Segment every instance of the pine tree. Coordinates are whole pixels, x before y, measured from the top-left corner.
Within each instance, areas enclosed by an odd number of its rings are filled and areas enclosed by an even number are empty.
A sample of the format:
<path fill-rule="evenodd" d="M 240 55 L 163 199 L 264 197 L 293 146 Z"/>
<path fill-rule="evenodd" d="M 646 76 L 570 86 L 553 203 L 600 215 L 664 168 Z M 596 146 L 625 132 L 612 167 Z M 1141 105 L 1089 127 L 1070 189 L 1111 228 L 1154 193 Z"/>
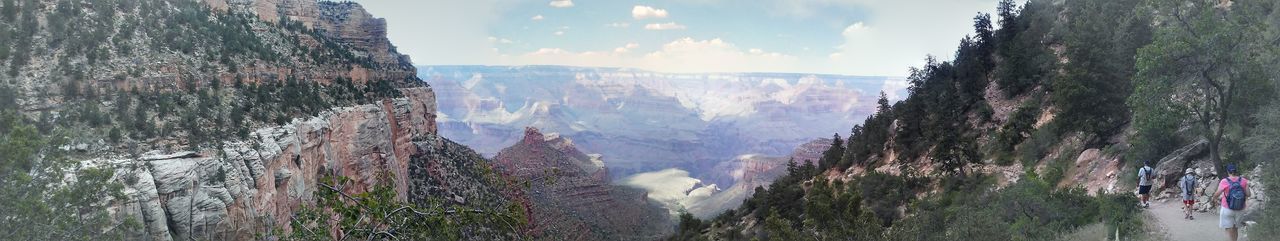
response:
<path fill-rule="evenodd" d="M 824 170 L 824 171 L 836 166 L 837 163 L 841 161 L 843 156 L 845 152 L 845 146 L 843 141 L 837 132 L 836 134 L 833 134 L 833 138 L 832 143 L 828 150 L 824 151 L 822 157 L 819 162 L 819 170 Z"/>

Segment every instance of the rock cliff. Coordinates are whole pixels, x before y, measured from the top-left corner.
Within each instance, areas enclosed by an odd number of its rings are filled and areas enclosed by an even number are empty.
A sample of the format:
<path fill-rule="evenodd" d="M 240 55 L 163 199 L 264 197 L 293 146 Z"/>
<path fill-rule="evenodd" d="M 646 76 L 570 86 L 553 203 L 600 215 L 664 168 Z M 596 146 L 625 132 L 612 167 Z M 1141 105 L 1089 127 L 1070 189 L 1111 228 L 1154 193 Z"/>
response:
<path fill-rule="evenodd" d="M 528 180 L 527 193 L 532 199 L 532 226 L 534 238 L 564 240 L 649 240 L 658 238 L 669 232 L 670 222 L 665 212 L 655 204 L 648 201 L 643 192 L 635 189 L 611 185 L 608 170 L 598 156 L 585 154 L 578 150 L 571 141 L 556 134 L 543 135 L 537 128 L 526 128 L 524 137 L 516 144 L 500 151 L 494 159 L 495 166 L 502 172 L 519 180 Z"/>
<path fill-rule="evenodd" d="M 378 183 L 380 175 L 392 175 L 399 198 L 408 198 L 411 165 L 418 167 L 461 160 L 422 155 L 443 145 L 434 128 L 434 98 L 429 88 L 403 89 L 408 97 L 388 100 L 381 103 L 337 108 L 310 118 L 298 118 L 286 125 L 257 129 L 249 140 L 228 142 L 224 149 L 198 152 L 165 153 L 151 152 L 139 158 L 99 159 L 90 162 L 119 165 L 119 177 L 127 184 L 126 195 L 132 199 L 117 209 L 120 214 L 143 220 L 149 237 L 159 240 L 215 237 L 235 239 L 250 238 L 252 233 L 271 227 L 287 228 L 293 211 L 312 199 L 320 175 L 331 174 L 347 176 L 357 184 L 346 186 L 344 192 L 359 193 Z"/>
<path fill-rule="evenodd" d="M 386 24 L 355 3 L 306 0 L 226 0 L 116 1 L 109 4 L 77 0 L 69 1 L 23 1 L 24 9 L 33 2 L 47 6 L 20 13 L 20 20 L 67 19 L 23 28 L 25 36 L 18 36 L 15 52 L 25 59 L 0 61 L 6 72 L 1 79 L 17 91 L 17 109 L 29 116 L 47 116 L 61 128 L 76 128 L 66 149 L 75 152 L 85 166 L 115 168 L 115 179 L 125 184 L 123 199 L 100 200 L 112 205 L 109 211 L 115 218 L 140 220 L 147 240 L 215 239 L 222 240 L 250 240 L 277 230 L 288 232 L 294 212 L 314 201 L 321 175 L 341 175 L 354 182 L 340 187 L 344 193 L 359 193 L 381 184 L 394 186 L 398 200 L 434 207 L 462 206 L 503 210 L 516 205 L 509 197 L 518 197 L 477 153 L 437 135 L 436 96 L 432 88 L 417 79 L 409 58 L 396 52 L 386 35 Z M 467 232 L 484 234 L 483 227 L 468 227 Z M 503 238 L 511 236 L 500 233 L 478 237 Z M 0 47 L 10 47 L 10 41 L 1 41 Z M 242 128 L 245 134 L 231 134 Z"/>

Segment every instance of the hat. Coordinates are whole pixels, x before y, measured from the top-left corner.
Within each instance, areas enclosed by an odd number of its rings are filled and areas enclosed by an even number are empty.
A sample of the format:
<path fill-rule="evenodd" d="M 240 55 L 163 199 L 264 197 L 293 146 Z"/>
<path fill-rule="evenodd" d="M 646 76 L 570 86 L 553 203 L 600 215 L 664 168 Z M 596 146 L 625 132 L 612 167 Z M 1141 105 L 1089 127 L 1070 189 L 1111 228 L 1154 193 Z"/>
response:
<path fill-rule="evenodd" d="M 1188 168 L 1185 170 L 1185 174 L 1194 174 L 1194 170 L 1192 168 Z"/>
<path fill-rule="evenodd" d="M 1226 168 L 1228 173 L 1238 173 L 1238 172 L 1237 168 L 1235 164 L 1228 164 Z"/>

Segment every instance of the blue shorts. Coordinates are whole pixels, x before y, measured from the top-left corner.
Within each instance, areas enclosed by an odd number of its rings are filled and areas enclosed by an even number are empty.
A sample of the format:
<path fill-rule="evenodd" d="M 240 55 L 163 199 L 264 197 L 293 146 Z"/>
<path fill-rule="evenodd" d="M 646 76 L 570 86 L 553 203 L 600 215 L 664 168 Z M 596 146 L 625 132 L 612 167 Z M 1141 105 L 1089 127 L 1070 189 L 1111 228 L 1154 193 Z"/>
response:
<path fill-rule="evenodd" d="M 1148 185 L 1144 186 L 1139 186 L 1139 193 L 1140 195 L 1144 195 L 1149 194 L 1152 186 L 1151 185 Z"/>

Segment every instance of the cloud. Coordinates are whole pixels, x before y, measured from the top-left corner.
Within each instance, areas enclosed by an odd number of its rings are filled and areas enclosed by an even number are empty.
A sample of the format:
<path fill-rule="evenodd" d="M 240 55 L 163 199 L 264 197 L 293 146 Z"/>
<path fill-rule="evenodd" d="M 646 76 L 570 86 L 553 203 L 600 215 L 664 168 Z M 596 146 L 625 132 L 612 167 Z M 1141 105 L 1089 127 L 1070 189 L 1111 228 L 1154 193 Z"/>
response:
<path fill-rule="evenodd" d="M 530 20 L 535 21 L 539 21 L 544 19 L 543 15 L 536 15 L 532 17 L 531 16 Z"/>
<path fill-rule="evenodd" d="M 894 77 L 886 79 L 882 85 L 881 90 L 885 92 L 886 96 L 891 102 L 901 100 L 905 98 L 906 90 L 909 86 L 909 82 L 905 79 L 901 77 Z"/>
<path fill-rule="evenodd" d="M 552 34 L 559 36 L 563 35 L 566 33 L 563 31 L 556 31 Z"/>
<path fill-rule="evenodd" d="M 807 30 L 798 32 L 775 32 L 762 28 L 760 33 L 721 33 L 734 30 L 715 25 L 697 25 L 684 31 L 667 31 L 695 37 L 697 41 L 714 40 L 716 36 L 739 38 L 769 38 L 782 34 L 772 41 L 753 41 L 752 46 L 733 46 L 737 50 L 707 49 L 699 54 L 689 53 L 687 58 L 717 54 L 748 58 L 743 60 L 712 62 L 709 68 L 697 72 L 742 70 L 756 72 L 804 72 L 867 75 L 906 76 L 908 67 L 921 66 L 926 55 L 933 54 L 941 60 L 950 60 L 961 37 L 972 32 L 972 18 L 975 12 L 993 12 L 997 0 L 955 0 L 943 1 L 921 0 L 762 0 L 762 4 L 745 9 L 739 14 L 776 20 L 780 16 L 800 18 L 793 27 Z M 518 65 L 541 64 L 630 67 L 675 72 L 698 68 L 693 64 L 656 63 L 654 59 L 643 59 L 648 53 L 663 52 L 671 61 L 672 53 L 661 49 L 675 39 L 661 35 L 652 38 L 630 39 L 614 34 L 615 28 L 644 27 L 651 23 L 656 28 L 673 28 L 676 20 L 688 25 L 694 20 L 674 19 L 670 12 L 683 10 L 654 8 L 653 4 L 626 4 L 633 6 L 631 19 L 611 19 L 596 22 L 586 21 L 571 24 L 600 24 L 596 25 L 574 25 L 575 35 L 600 34 L 609 37 L 575 40 L 545 36 L 564 29 L 546 29 L 531 32 L 529 25 L 512 27 L 522 32 L 507 32 L 497 27 L 533 21 L 541 10 L 520 8 L 526 6 L 499 0 L 434 1 L 392 2 L 388 1 L 357 0 L 374 15 L 388 19 L 388 36 L 401 52 L 412 56 L 416 65 L 495 65 L 499 64 Z M 563 61 L 544 56 L 524 56 L 541 46 L 566 48 Z M 730 0 L 691 0 L 708 9 L 738 3 Z M 613 44 L 589 49 L 571 48 L 566 46 L 591 46 L 580 41 L 607 41 Z M 645 48 L 627 49 L 627 53 L 615 53 L 616 48 L 628 42 L 637 42 Z M 491 36 L 522 39 L 511 44 L 499 40 L 487 40 Z M 563 46 L 551 46 L 538 40 L 549 37 Z M 544 16 L 542 22 L 565 20 L 556 14 L 549 19 Z M 548 0 L 529 4 L 539 5 L 550 2 L 572 2 Z M 769 52 L 794 48 L 795 52 Z M 797 39 L 818 39 L 814 41 L 791 41 Z M 494 48 L 515 52 L 493 52 Z M 709 14 L 705 18 L 725 17 Z M 795 48 L 784 45 L 798 44 Z"/>
<path fill-rule="evenodd" d="M 635 5 L 632 10 L 632 17 L 636 19 L 659 18 L 664 18 L 668 17 L 668 12 L 664 9 L 659 9 L 647 6 L 639 5 Z"/>
<path fill-rule="evenodd" d="M 559 8 L 566 8 L 573 7 L 574 3 L 570 0 L 554 0 L 549 3 L 549 6 Z"/>
<path fill-rule="evenodd" d="M 806 66 L 797 57 L 757 48 L 743 49 L 734 44 L 719 38 L 707 39 L 697 39 L 685 37 L 662 45 L 659 49 L 648 52 L 636 52 L 641 45 L 637 43 L 630 43 L 609 50 L 576 52 L 558 48 L 544 48 L 518 55 L 503 55 L 499 64 L 522 65 L 541 65 L 545 64 L 556 65 L 629 67 L 665 72 L 686 73 L 725 72 L 787 72 Z"/>
<path fill-rule="evenodd" d="M 488 40 L 492 43 L 509 44 L 514 43 L 514 41 L 504 38 L 492 37 L 488 37 Z"/>
<path fill-rule="evenodd" d="M 615 48 L 614 53 L 625 54 L 625 53 L 629 53 L 631 49 L 634 49 L 640 46 L 636 43 L 629 43 L 621 47 Z"/>
<path fill-rule="evenodd" d="M 680 30 L 688 28 L 683 25 L 673 22 L 669 22 L 667 23 L 658 23 L 646 24 L 643 29 L 650 30 Z"/>
<path fill-rule="evenodd" d="M 832 33 L 841 36 L 842 42 L 828 53 L 826 61 L 820 69 L 837 70 L 841 73 L 863 75 L 908 76 L 908 68 L 922 66 L 927 55 L 934 55 L 940 60 L 951 60 L 961 37 L 972 33 L 972 17 L 979 11 L 989 12 L 995 10 L 995 1 L 963 0 L 951 1 L 931 1 L 923 5 L 923 0 L 902 0 L 900 1 L 855 1 L 870 13 L 868 17 L 859 21 L 848 23 L 838 32 Z M 842 4 L 834 1 L 818 0 L 810 0 L 806 8 L 810 9 L 827 4 Z"/>

